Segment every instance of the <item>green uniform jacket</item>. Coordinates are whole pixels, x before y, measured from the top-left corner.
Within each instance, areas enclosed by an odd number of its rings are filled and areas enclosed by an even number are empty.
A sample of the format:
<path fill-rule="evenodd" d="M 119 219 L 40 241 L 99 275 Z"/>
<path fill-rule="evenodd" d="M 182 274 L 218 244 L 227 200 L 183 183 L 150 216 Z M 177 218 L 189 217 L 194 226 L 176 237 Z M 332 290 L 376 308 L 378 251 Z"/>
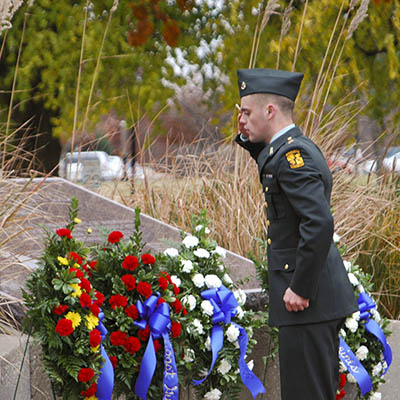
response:
<path fill-rule="evenodd" d="M 237 143 L 249 151 L 252 157 L 257 161 L 261 182 L 265 196 L 268 231 L 267 248 L 269 279 L 269 300 L 270 304 L 269 321 L 270 326 L 281 326 L 313 323 L 343 318 L 359 309 L 341 257 L 333 240 L 334 225 L 330 207 L 330 199 L 332 187 L 332 177 L 322 152 L 311 140 L 303 135 L 299 128 L 295 127 L 268 145 L 264 143 L 252 143 L 248 141 L 242 141 L 239 134 L 235 139 Z M 297 294 L 310 300 L 310 307 L 300 312 L 288 312 L 283 301 L 284 294 L 288 286 Z"/>

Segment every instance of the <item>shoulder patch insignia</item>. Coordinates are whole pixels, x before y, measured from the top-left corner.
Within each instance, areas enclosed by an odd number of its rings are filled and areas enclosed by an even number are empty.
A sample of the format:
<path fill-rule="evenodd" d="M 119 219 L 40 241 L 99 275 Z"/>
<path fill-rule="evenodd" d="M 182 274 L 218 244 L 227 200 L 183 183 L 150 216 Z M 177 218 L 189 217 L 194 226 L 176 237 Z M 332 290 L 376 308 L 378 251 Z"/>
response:
<path fill-rule="evenodd" d="M 300 150 L 294 150 L 287 152 L 285 155 L 291 169 L 294 169 L 299 168 L 305 165 L 304 161 L 301 155 Z"/>

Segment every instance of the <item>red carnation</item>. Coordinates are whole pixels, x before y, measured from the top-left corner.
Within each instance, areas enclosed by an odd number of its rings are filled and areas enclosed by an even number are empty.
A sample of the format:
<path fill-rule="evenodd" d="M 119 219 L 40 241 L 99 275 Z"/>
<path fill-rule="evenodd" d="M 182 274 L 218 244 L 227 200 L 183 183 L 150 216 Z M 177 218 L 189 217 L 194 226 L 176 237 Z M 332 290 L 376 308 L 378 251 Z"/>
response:
<path fill-rule="evenodd" d="M 336 400 L 340 400 L 344 398 L 346 394 L 345 390 L 343 389 L 341 389 L 339 393 L 336 394 Z"/>
<path fill-rule="evenodd" d="M 54 314 L 59 315 L 63 314 L 68 308 L 68 306 L 66 305 L 57 305 L 59 306 L 54 306 L 53 310 L 52 311 Z"/>
<path fill-rule="evenodd" d="M 125 309 L 125 311 L 126 315 L 134 320 L 138 319 L 139 315 L 136 305 L 131 305 Z"/>
<path fill-rule="evenodd" d="M 88 263 L 88 264 L 91 269 L 96 269 L 97 265 L 97 261 L 95 260 Z"/>
<path fill-rule="evenodd" d="M 174 285 L 173 283 L 173 291 L 175 295 L 178 295 L 180 292 L 179 286 L 178 288 L 175 283 Z"/>
<path fill-rule="evenodd" d="M 100 312 L 100 307 L 95 303 L 93 303 L 90 307 L 90 309 L 92 313 L 93 314 L 97 317 Z"/>
<path fill-rule="evenodd" d="M 171 304 L 171 305 L 174 309 L 176 313 L 179 313 L 182 309 L 183 308 L 181 302 L 180 303 L 179 299 L 177 299 L 172 303 Z"/>
<path fill-rule="evenodd" d="M 341 375 L 340 373 L 339 388 L 340 389 L 341 389 L 345 386 L 346 382 L 346 374 L 342 373 Z"/>
<path fill-rule="evenodd" d="M 126 351 L 131 354 L 134 354 L 140 350 L 141 345 L 139 339 L 135 337 L 129 337 L 126 341 L 124 345 Z"/>
<path fill-rule="evenodd" d="M 78 374 L 78 380 L 81 382 L 87 382 L 91 380 L 94 376 L 94 371 L 90 368 L 81 368 Z"/>
<path fill-rule="evenodd" d="M 82 293 L 82 295 L 80 297 L 80 303 L 82 308 L 87 307 L 89 308 L 91 306 L 92 302 L 91 297 L 86 293 Z"/>
<path fill-rule="evenodd" d="M 138 337 L 139 337 L 141 341 L 146 342 L 148 339 L 150 335 L 150 329 L 148 325 L 146 325 L 146 328 L 138 331 Z"/>
<path fill-rule="evenodd" d="M 116 307 L 121 307 L 125 308 L 127 304 L 127 299 L 126 297 L 119 294 L 111 296 L 109 303 L 112 307 L 114 310 L 115 308 Z"/>
<path fill-rule="evenodd" d="M 160 343 L 156 338 L 153 342 L 155 351 L 157 353 L 162 347 Z"/>
<path fill-rule="evenodd" d="M 113 355 L 109 356 L 109 358 L 112 364 L 114 369 L 115 369 L 118 363 L 118 360 L 116 356 L 111 356 Z"/>
<path fill-rule="evenodd" d="M 160 276 L 158 280 L 160 288 L 163 290 L 166 290 L 168 287 L 168 282 L 166 278 L 162 276 Z"/>
<path fill-rule="evenodd" d="M 119 330 L 112 332 L 110 336 L 110 340 L 111 344 L 115 346 L 124 345 L 127 339 L 127 335 L 126 333 Z"/>
<path fill-rule="evenodd" d="M 73 325 L 71 320 L 67 319 L 64 318 L 64 319 L 59 320 L 57 324 L 55 329 L 57 333 L 61 336 L 69 336 L 73 331 Z"/>
<path fill-rule="evenodd" d="M 90 283 L 88 279 L 84 278 L 81 278 L 79 286 L 88 293 L 90 292 L 92 288 Z"/>
<path fill-rule="evenodd" d="M 89 334 L 89 342 L 91 347 L 96 347 L 100 345 L 101 341 L 101 335 L 99 330 L 97 329 L 93 329 Z"/>
<path fill-rule="evenodd" d="M 176 338 L 180 336 L 181 334 L 181 324 L 179 322 L 173 321 L 171 325 L 171 333 L 173 338 Z"/>
<path fill-rule="evenodd" d="M 121 279 L 128 290 L 132 290 L 135 289 L 136 284 L 136 280 L 134 276 L 130 274 L 126 274 L 122 276 Z"/>
<path fill-rule="evenodd" d="M 173 283 L 169 274 L 164 271 L 162 271 L 161 274 L 163 274 L 168 281 L 168 282 L 172 284 Z"/>
<path fill-rule="evenodd" d="M 60 237 L 65 237 L 69 239 L 72 239 L 71 232 L 69 229 L 62 228 L 57 230 L 56 231 L 57 235 Z"/>
<path fill-rule="evenodd" d="M 122 263 L 122 267 L 125 269 L 132 271 L 138 267 L 139 263 L 139 261 L 137 257 L 136 256 L 128 255 L 128 257 L 127 255 Z"/>
<path fill-rule="evenodd" d="M 75 252 L 71 251 L 68 256 L 68 258 L 75 260 L 75 262 L 81 265 L 82 263 L 82 257 L 78 254 Z"/>
<path fill-rule="evenodd" d="M 160 297 L 159 298 L 157 302 L 157 306 L 158 305 L 162 303 L 166 302 L 166 300 L 164 298 Z"/>
<path fill-rule="evenodd" d="M 186 314 L 188 313 L 186 308 L 184 308 L 183 311 L 182 315 L 184 316 L 188 315 Z"/>
<path fill-rule="evenodd" d="M 105 296 L 100 292 L 96 291 L 95 296 L 97 300 L 95 301 L 95 305 L 96 303 L 100 308 L 104 302 L 105 298 Z"/>
<path fill-rule="evenodd" d="M 144 264 L 149 264 L 153 265 L 155 262 L 156 261 L 154 257 L 150 254 L 146 254 L 148 253 L 141 255 L 141 259 Z"/>
<path fill-rule="evenodd" d="M 108 242 L 113 244 L 114 243 L 118 243 L 124 236 L 121 232 L 117 231 L 114 231 L 110 233 L 108 237 Z"/>
<path fill-rule="evenodd" d="M 80 270 L 76 268 L 70 267 L 69 269 L 69 273 L 75 273 L 75 276 L 80 279 L 84 277 L 84 275 L 83 271 Z"/>
<path fill-rule="evenodd" d="M 146 282 L 139 282 L 137 285 L 137 291 L 143 296 L 147 298 L 151 296 L 152 294 L 152 288 L 150 284 Z"/>
<path fill-rule="evenodd" d="M 81 396 L 86 397 L 91 397 L 95 395 L 97 391 L 97 383 L 92 383 L 92 385 L 85 391 L 81 391 Z"/>

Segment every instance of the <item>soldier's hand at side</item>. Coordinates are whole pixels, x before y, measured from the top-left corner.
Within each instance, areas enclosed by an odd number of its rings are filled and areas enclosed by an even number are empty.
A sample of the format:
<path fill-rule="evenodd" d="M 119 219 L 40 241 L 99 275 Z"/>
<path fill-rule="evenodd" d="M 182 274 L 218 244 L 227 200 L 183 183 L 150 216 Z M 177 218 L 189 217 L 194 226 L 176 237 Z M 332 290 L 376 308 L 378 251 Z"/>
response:
<path fill-rule="evenodd" d="M 309 307 L 309 299 L 306 299 L 298 295 L 289 287 L 286 291 L 283 298 L 284 303 L 286 308 L 289 312 L 294 311 L 294 312 L 301 311 Z"/>

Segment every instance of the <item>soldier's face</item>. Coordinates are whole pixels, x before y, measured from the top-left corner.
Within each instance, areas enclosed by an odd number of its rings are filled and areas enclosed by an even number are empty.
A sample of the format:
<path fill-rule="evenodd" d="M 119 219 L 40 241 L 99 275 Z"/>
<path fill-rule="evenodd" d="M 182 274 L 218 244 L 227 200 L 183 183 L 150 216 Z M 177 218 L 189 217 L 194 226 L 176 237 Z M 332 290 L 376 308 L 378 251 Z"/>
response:
<path fill-rule="evenodd" d="M 260 142 L 265 141 L 268 137 L 269 125 L 269 121 L 267 117 L 267 108 L 257 100 L 256 96 L 250 95 L 242 97 L 241 102 L 241 112 L 239 118 L 239 130 L 252 142 Z"/>

